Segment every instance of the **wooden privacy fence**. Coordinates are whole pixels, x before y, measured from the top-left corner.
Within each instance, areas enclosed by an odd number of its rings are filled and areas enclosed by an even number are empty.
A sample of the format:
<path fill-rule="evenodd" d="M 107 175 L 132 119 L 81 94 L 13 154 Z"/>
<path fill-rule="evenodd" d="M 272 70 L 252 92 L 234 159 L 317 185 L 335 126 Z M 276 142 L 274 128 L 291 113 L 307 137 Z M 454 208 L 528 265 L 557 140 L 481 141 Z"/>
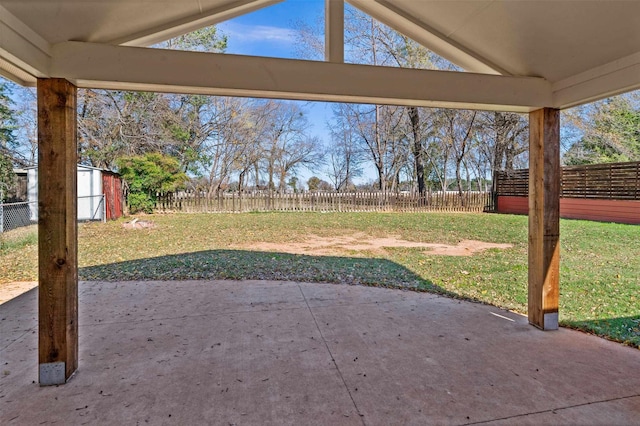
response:
<path fill-rule="evenodd" d="M 578 166 L 566 166 L 562 168 L 560 197 L 565 198 L 582 198 L 624 200 L 640 200 L 640 162 L 629 162 L 627 163 L 614 163 Z M 509 172 L 497 172 L 496 177 L 496 192 L 498 196 L 528 196 L 528 183 L 529 177 L 528 168 Z"/>
<path fill-rule="evenodd" d="M 618 163 L 563 167 L 561 177 L 560 208 L 560 216 L 564 218 L 582 219 L 633 224 L 640 224 L 640 162 L 629 162 L 627 163 Z M 502 213 L 528 214 L 528 169 L 509 172 L 498 172 L 494 179 L 495 194 L 493 198 L 493 210 Z"/>
<path fill-rule="evenodd" d="M 328 212 L 379 211 L 418 212 L 436 211 L 449 212 L 482 212 L 491 197 L 489 192 L 466 192 L 461 196 L 456 192 L 430 192 L 422 196 L 416 194 L 398 193 L 361 192 L 347 193 L 324 192 L 284 193 L 268 191 L 207 193 L 194 191 L 157 194 L 156 212 L 185 212 L 194 213 L 217 212 L 317 211 Z"/>

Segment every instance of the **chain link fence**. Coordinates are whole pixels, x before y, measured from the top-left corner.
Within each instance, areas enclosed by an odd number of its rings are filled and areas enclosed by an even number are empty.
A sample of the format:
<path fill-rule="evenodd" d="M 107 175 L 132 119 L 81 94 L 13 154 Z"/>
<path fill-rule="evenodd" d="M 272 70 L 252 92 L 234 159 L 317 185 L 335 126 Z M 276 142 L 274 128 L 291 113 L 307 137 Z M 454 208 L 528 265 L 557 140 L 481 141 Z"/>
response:
<path fill-rule="evenodd" d="M 16 203 L 10 203 L 0 204 L 0 232 L 4 232 L 37 223 L 37 220 L 32 219 L 36 217 L 33 212 L 37 211 L 37 202 L 18 202 Z"/>
<path fill-rule="evenodd" d="M 0 233 L 26 226 L 38 223 L 38 202 L 33 202 L 0 203 Z M 105 206 L 104 195 L 99 195 L 95 196 L 82 196 L 78 197 L 78 221 L 94 221 L 96 220 L 105 221 Z"/>

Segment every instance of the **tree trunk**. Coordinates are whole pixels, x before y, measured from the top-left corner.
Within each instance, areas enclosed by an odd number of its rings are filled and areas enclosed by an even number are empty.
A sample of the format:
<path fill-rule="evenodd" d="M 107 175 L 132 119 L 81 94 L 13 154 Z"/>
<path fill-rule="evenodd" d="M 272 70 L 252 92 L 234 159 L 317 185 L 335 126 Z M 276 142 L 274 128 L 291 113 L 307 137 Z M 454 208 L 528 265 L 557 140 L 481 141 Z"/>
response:
<path fill-rule="evenodd" d="M 462 162 L 457 157 L 456 160 L 456 169 L 455 173 L 457 186 L 458 190 L 458 194 L 461 200 L 462 205 L 464 208 L 465 204 L 465 203 L 462 186 L 461 168 L 461 164 Z"/>
<path fill-rule="evenodd" d="M 273 161 L 269 161 L 268 168 L 268 190 L 273 190 L 275 189 L 274 178 L 274 166 L 272 162 Z"/>
<path fill-rule="evenodd" d="M 506 130 L 505 125 L 506 121 L 504 113 L 499 112 L 495 112 L 494 116 L 495 120 L 494 124 L 496 129 L 495 138 L 495 147 L 493 163 L 492 173 L 500 170 L 504 170 L 503 165 L 503 160 L 505 155 L 506 141 Z"/>
<path fill-rule="evenodd" d="M 419 111 L 417 107 L 408 107 L 408 113 L 411 123 L 413 138 L 412 152 L 414 156 L 415 169 L 418 188 L 418 194 L 423 195 L 425 191 L 424 166 L 422 159 L 422 148 L 420 136 L 420 122 Z"/>

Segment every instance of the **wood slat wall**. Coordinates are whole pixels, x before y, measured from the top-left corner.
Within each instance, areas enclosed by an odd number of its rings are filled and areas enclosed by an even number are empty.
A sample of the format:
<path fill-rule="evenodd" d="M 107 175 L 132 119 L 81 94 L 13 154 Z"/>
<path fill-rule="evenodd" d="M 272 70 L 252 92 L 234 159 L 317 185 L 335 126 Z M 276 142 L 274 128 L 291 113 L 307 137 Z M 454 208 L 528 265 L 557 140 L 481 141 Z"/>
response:
<path fill-rule="evenodd" d="M 567 166 L 562 168 L 561 189 L 561 198 L 583 198 L 621 200 L 640 200 L 640 162 L 628 162 L 626 163 L 614 163 L 580 166 Z M 495 188 L 498 196 L 528 196 L 528 168 L 509 172 L 497 172 Z"/>

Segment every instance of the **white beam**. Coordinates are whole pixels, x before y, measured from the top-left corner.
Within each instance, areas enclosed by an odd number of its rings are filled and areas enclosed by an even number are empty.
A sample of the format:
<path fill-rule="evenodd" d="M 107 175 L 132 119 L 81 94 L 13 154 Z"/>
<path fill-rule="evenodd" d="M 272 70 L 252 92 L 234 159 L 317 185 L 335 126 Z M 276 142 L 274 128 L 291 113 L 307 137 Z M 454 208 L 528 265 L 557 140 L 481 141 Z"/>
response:
<path fill-rule="evenodd" d="M 435 71 L 283 59 L 117 46 L 78 42 L 66 42 L 53 46 L 51 76 L 65 78 L 76 83 L 80 87 L 87 87 L 236 96 L 265 97 L 336 102 L 379 103 L 422 106 L 435 106 L 529 112 L 551 103 L 551 85 L 542 78 L 511 77 L 457 72 Z"/>
<path fill-rule="evenodd" d="M 355 7 L 386 25 L 414 40 L 444 58 L 468 71 L 487 74 L 511 75 L 506 69 L 482 57 L 449 38 L 445 35 L 412 17 L 385 0 L 345 0 Z"/>
<path fill-rule="evenodd" d="M 344 0 L 325 0 L 325 60 L 329 62 L 340 63 L 344 63 Z"/>
<path fill-rule="evenodd" d="M 0 75 L 20 85 L 34 87 L 37 82 L 37 78 L 31 74 L 16 66 L 12 63 L 2 58 L 5 52 L 0 51 Z"/>
<path fill-rule="evenodd" d="M 50 45 L 36 33 L 6 9 L 0 5 L 0 74 L 24 85 L 35 85 L 35 77 L 43 77 L 47 76 L 50 60 Z"/>
<path fill-rule="evenodd" d="M 637 53 L 557 82 L 552 85 L 553 97 L 553 105 L 557 108 L 564 109 L 633 90 L 640 89 L 640 52 Z"/>
<path fill-rule="evenodd" d="M 284 0 L 238 0 L 229 4 L 199 13 L 197 16 L 191 16 L 156 27 L 144 30 L 131 35 L 113 40 L 109 43 L 128 46 L 150 46 L 190 32 L 234 18 L 283 1 Z"/>

